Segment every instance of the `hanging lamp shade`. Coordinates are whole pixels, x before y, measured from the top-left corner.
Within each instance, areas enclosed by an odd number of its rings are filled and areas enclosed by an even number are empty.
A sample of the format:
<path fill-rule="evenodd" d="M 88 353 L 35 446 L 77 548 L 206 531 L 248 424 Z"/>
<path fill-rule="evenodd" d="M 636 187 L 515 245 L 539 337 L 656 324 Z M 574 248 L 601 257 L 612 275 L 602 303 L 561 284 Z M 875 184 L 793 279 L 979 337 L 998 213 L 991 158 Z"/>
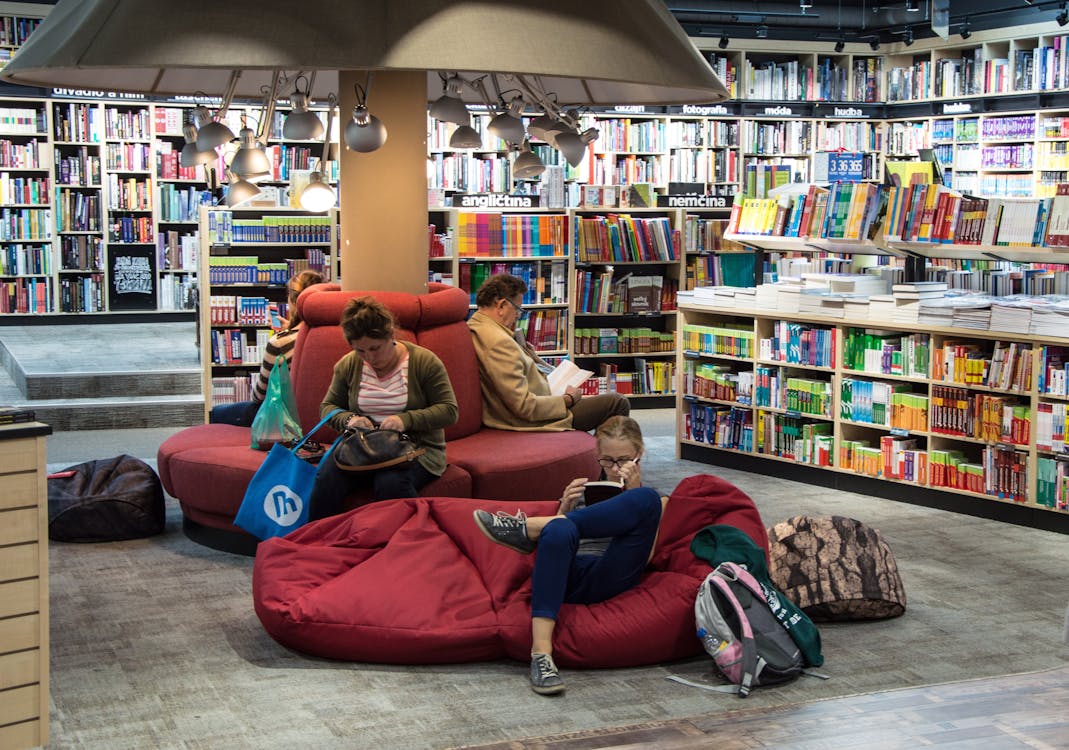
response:
<path fill-rule="evenodd" d="M 272 166 L 262 146 L 256 138 L 255 133 L 251 128 L 242 128 L 240 133 L 241 145 L 233 157 L 230 167 L 232 172 L 239 177 L 250 182 L 256 182 L 270 178 L 272 174 Z"/>
<path fill-rule="evenodd" d="M 546 134 L 548 129 L 552 127 L 557 121 L 551 114 L 543 114 L 533 118 L 528 122 L 527 129 L 527 133 L 533 138 L 545 141 L 547 140 Z"/>
<path fill-rule="evenodd" d="M 429 111 L 430 116 L 442 122 L 451 122 L 460 125 L 467 124 L 470 119 L 469 111 L 463 101 L 458 97 L 448 94 L 444 94 L 432 102 Z"/>
<path fill-rule="evenodd" d="M 20 84 L 178 95 L 201 91 L 216 95 L 226 90 L 231 69 L 243 71 L 233 95 L 256 99 L 276 69 L 316 71 L 314 99 L 338 89 L 337 70 L 427 70 L 427 102 L 442 96 L 441 70 L 455 71 L 465 77 L 485 72 L 536 76 L 544 89 L 570 105 L 679 104 L 726 100 L 728 91 L 660 0 L 629 0 L 623 13 L 617 0 L 539 0 L 501 0 L 491 3 L 468 0 L 305 0 L 296 14 L 291 0 L 260 0 L 252 14 L 244 3 L 199 3 L 196 12 L 171 0 L 60 0 L 2 71 L 0 79 Z M 475 92 L 465 90 L 460 99 L 481 104 Z"/>
<path fill-rule="evenodd" d="M 254 184 L 246 180 L 240 179 L 229 170 L 227 172 L 228 180 L 228 184 L 226 192 L 226 205 L 232 207 L 241 203 L 257 195 L 260 191 Z"/>
<path fill-rule="evenodd" d="M 516 158 L 513 164 L 513 175 L 517 178 L 524 179 L 536 177 L 545 171 L 545 167 L 537 155 L 529 150 L 522 150 Z"/>
<path fill-rule="evenodd" d="M 379 148 L 387 141 L 387 130 L 379 118 L 369 113 L 366 106 L 358 106 L 353 108 L 353 114 L 344 131 L 344 139 L 347 146 L 351 150 L 363 153 L 373 152 Z"/>
<path fill-rule="evenodd" d="M 295 90 L 290 96 L 291 109 L 283 124 L 283 138 L 290 140 L 318 140 L 323 134 L 325 127 L 316 113 L 309 111 L 309 97 L 306 91 Z"/>
<path fill-rule="evenodd" d="M 187 123 L 183 128 L 183 134 L 185 142 L 180 154 L 180 165 L 183 167 L 194 167 L 210 163 L 217 158 L 217 153 L 213 150 L 202 151 L 197 148 L 197 129 L 195 125 L 191 123 Z"/>
<path fill-rule="evenodd" d="M 324 126 L 316 113 L 306 110 L 288 114 L 283 125 L 283 138 L 288 140 L 309 141 L 317 140 L 322 137 Z"/>
<path fill-rule="evenodd" d="M 469 125 L 462 125 L 455 130 L 451 136 L 449 142 L 450 147 L 454 149 L 473 149 L 482 147 L 482 138 L 478 131 Z"/>
<path fill-rule="evenodd" d="M 314 172 L 310 174 L 309 183 L 302 191 L 299 200 L 301 207 L 305 210 L 313 212 L 323 212 L 333 207 L 337 201 L 333 188 L 326 181 L 322 173 Z"/>
<path fill-rule="evenodd" d="M 210 150 L 234 140 L 235 136 L 231 129 L 225 124 L 221 122 L 213 120 L 198 129 L 197 136 L 197 148 L 203 151 Z"/>

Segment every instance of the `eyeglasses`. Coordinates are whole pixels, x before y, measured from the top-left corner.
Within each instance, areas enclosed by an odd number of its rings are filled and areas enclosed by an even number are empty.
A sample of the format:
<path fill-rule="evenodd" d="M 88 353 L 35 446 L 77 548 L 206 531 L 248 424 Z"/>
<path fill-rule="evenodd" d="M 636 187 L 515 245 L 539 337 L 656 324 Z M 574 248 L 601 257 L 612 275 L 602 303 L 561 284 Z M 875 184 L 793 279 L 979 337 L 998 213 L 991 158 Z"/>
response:
<path fill-rule="evenodd" d="M 517 313 L 522 316 L 525 312 L 524 308 L 520 305 L 518 305 L 511 299 L 506 297 L 505 300 L 514 308 Z"/>
<path fill-rule="evenodd" d="M 605 457 L 596 459 L 603 469 L 609 469 L 615 467 L 618 469 L 630 462 L 637 464 L 640 462 L 640 457 L 634 457 L 612 458 Z"/>

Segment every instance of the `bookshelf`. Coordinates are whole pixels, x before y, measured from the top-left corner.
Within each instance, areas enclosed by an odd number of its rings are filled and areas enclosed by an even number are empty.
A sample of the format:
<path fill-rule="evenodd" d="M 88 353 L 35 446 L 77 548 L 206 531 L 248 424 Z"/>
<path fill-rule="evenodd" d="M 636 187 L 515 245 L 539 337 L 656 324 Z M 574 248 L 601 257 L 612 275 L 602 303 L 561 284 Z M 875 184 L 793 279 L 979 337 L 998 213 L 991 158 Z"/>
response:
<path fill-rule="evenodd" d="M 51 249 L 54 223 L 52 209 L 52 150 L 49 143 L 48 109 L 45 103 L 16 100 L 0 100 L 0 189 L 3 199 L 3 223 L 0 229 L 0 291 L 0 314 L 16 314 L 46 312 L 52 308 L 54 299 L 51 281 L 54 266 Z"/>
<path fill-rule="evenodd" d="M 4 199 L 3 227 L 0 231 L 0 323 L 26 315 L 195 313 L 198 302 L 198 227 L 200 206 L 216 201 L 217 176 L 222 173 L 225 149 L 208 168 L 181 168 L 178 157 L 185 142 L 182 131 L 193 105 L 186 102 L 8 96 L 0 99 L 0 190 Z M 285 206 L 289 182 L 318 167 L 323 144 L 292 142 L 280 138 L 283 113 L 277 113 L 267 150 L 273 164 L 273 177 L 262 184 Z M 238 128 L 242 115 L 253 116 L 254 105 L 237 103 L 228 111 L 228 122 Z M 337 160 L 328 163 L 328 179 L 337 182 Z"/>
<path fill-rule="evenodd" d="M 104 174 L 102 167 L 103 118 L 100 103 L 77 101 L 53 101 L 51 105 L 54 158 L 55 210 L 55 228 L 58 241 L 59 265 L 56 281 L 56 312 L 73 313 L 98 313 L 107 309 L 105 272 L 107 260 L 105 251 Z"/>
<path fill-rule="evenodd" d="M 571 307 L 574 321 L 572 357 L 577 364 L 605 379 L 608 388 L 651 407 L 672 401 L 675 391 L 675 371 L 676 335 L 675 294 L 681 282 L 682 259 L 680 211 L 657 209 L 577 209 L 571 212 L 574 268 L 574 288 Z"/>
<path fill-rule="evenodd" d="M 153 108 L 152 147 L 154 155 L 154 180 L 157 187 L 155 209 L 157 240 L 157 263 L 160 280 L 160 309 L 178 311 L 195 310 L 197 305 L 197 269 L 199 208 L 213 202 L 205 169 L 201 167 L 183 167 L 180 163 L 180 155 L 185 142 L 182 130 L 190 115 L 190 108 L 158 105 Z"/>
<path fill-rule="evenodd" d="M 199 216 L 199 330 L 206 416 L 216 404 L 251 400 L 252 380 L 258 373 L 265 345 L 272 334 L 269 311 L 273 305 L 282 317 L 286 316 L 286 284 L 293 275 L 306 268 L 318 269 L 329 279 L 337 279 L 337 210 L 317 214 L 272 206 L 226 209 L 202 205 Z"/>

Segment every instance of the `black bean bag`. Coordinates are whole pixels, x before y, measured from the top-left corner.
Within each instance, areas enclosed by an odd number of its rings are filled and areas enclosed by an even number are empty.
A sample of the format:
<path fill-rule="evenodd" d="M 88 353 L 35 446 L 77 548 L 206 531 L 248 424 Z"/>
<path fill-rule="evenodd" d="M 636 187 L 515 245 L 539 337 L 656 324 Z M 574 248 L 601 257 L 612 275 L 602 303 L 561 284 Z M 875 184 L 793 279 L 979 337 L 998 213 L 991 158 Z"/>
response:
<path fill-rule="evenodd" d="M 164 496 L 160 480 L 153 468 L 139 459 L 124 454 L 113 458 L 95 460 L 72 466 L 48 476 L 49 538 L 54 541 L 77 542 L 114 541 L 146 537 L 161 533 L 165 525 Z"/>

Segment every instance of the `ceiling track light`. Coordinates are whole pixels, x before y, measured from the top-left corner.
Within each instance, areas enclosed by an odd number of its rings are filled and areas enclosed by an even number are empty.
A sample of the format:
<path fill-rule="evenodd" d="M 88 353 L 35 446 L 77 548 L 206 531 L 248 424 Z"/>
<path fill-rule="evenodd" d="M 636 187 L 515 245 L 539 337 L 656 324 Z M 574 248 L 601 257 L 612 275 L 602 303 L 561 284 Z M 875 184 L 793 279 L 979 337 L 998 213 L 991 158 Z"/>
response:
<path fill-rule="evenodd" d="M 513 176 L 520 179 L 524 179 L 536 177 L 545 171 L 545 167 L 540 158 L 532 151 L 528 140 L 524 140 L 518 148 L 518 152 L 513 164 Z"/>
<path fill-rule="evenodd" d="M 718 44 L 719 49 L 726 49 L 729 44 L 729 38 L 726 32 L 723 32 L 720 37 Z"/>
<path fill-rule="evenodd" d="M 268 179 L 272 174 L 271 163 L 256 136 L 256 132 L 243 124 L 246 116 L 242 115 L 243 125 L 239 134 L 240 146 L 232 158 L 230 166 L 231 171 L 240 178 L 254 183 Z"/>
<path fill-rule="evenodd" d="M 1055 20 L 1058 25 L 1063 27 L 1069 24 L 1069 12 L 1066 8 L 1066 2 L 1060 2 L 1060 9 L 1058 14 L 1056 15 Z"/>
<path fill-rule="evenodd" d="M 314 83 L 315 73 L 313 70 L 310 78 L 299 74 L 295 80 L 294 90 L 290 95 L 291 110 L 284 121 L 282 134 L 284 139 L 291 140 L 312 141 L 317 140 L 322 136 L 324 129 L 323 123 L 317 114 L 309 110 L 311 98 L 310 93 Z M 300 82 L 303 78 L 306 86 L 304 92 L 300 88 Z"/>
<path fill-rule="evenodd" d="M 523 142 L 526 137 L 524 125 L 521 118 L 525 105 L 522 95 L 518 95 L 508 102 L 502 104 L 502 109 L 490 121 L 487 129 L 492 134 L 511 144 L 517 145 Z"/>
<path fill-rule="evenodd" d="M 800 12 L 804 15 L 808 9 L 812 8 L 813 4 L 812 0 L 799 0 Z"/>
<path fill-rule="evenodd" d="M 336 204 L 336 193 L 327 180 L 326 171 L 330 155 L 331 137 L 331 128 L 333 123 L 334 111 L 338 101 L 333 93 L 328 98 L 327 124 L 325 129 L 323 150 L 318 169 L 310 174 L 309 183 L 302 191 L 299 197 L 299 203 L 304 210 L 315 212 L 322 212 L 328 210 Z"/>
<path fill-rule="evenodd" d="M 356 96 L 356 105 L 353 110 L 351 119 L 345 127 L 344 138 L 347 147 L 351 150 L 363 153 L 370 153 L 382 147 L 386 141 L 388 136 L 387 130 L 380 119 L 370 114 L 366 104 L 373 73 L 369 72 L 364 87 L 354 83 L 354 89 Z"/>
<path fill-rule="evenodd" d="M 834 51 L 837 53 L 842 53 L 845 48 L 845 39 L 842 34 L 834 46 Z"/>
<path fill-rule="evenodd" d="M 470 124 L 466 124 L 457 127 L 454 131 L 450 138 L 449 143 L 450 148 L 455 149 L 476 149 L 482 147 L 482 138 L 479 132 L 474 129 Z"/>
<path fill-rule="evenodd" d="M 908 12 L 919 12 L 920 9 L 917 0 L 905 0 L 905 10 Z"/>
<path fill-rule="evenodd" d="M 756 32 L 756 37 L 761 39 L 768 38 L 769 29 L 767 25 L 762 24 L 757 27 Z"/>
<path fill-rule="evenodd" d="M 271 178 L 273 173 L 271 161 L 266 154 L 265 147 L 267 124 L 272 121 L 281 83 L 281 71 L 275 70 L 272 75 L 271 84 L 261 87 L 262 101 L 258 122 L 258 129 L 254 131 L 246 126 L 246 115 L 241 116 L 242 127 L 239 134 L 241 144 L 231 159 L 230 170 L 241 179 L 254 183 Z"/>
<path fill-rule="evenodd" d="M 202 111 L 199 107 L 195 114 L 198 121 L 197 148 L 203 151 L 213 149 L 234 139 L 235 135 L 227 125 L 220 121 L 225 117 L 235 92 L 238 80 L 241 75 L 241 70 L 233 70 L 220 107 L 213 115 L 206 107 Z M 206 122 L 204 116 L 206 111 L 208 116 Z"/>
<path fill-rule="evenodd" d="M 430 116 L 439 121 L 450 122 L 460 125 L 470 125 L 470 115 L 466 106 L 460 97 L 463 91 L 463 80 L 456 74 L 445 76 L 439 73 L 443 81 L 443 94 L 431 104 L 429 110 Z"/>
<path fill-rule="evenodd" d="M 869 42 L 870 49 L 873 51 L 877 51 L 880 47 L 880 43 L 878 39 L 874 39 Z"/>
<path fill-rule="evenodd" d="M 213 150 L 202 151 L 197 148 L 197 126 L 192 122 L 187 122 L 183 127 L 183 135 L 185 142 L 180 154 L 180 165 L 187 168 L 210 164 L 218 158 L 217 153 Z"/>
<path fill-rule="evenodd" d="M 967 17 L 960 30 L 960 35 L 963 40 L 969 39 L 972 35 L 970 27 L 970 23 Z"/>

